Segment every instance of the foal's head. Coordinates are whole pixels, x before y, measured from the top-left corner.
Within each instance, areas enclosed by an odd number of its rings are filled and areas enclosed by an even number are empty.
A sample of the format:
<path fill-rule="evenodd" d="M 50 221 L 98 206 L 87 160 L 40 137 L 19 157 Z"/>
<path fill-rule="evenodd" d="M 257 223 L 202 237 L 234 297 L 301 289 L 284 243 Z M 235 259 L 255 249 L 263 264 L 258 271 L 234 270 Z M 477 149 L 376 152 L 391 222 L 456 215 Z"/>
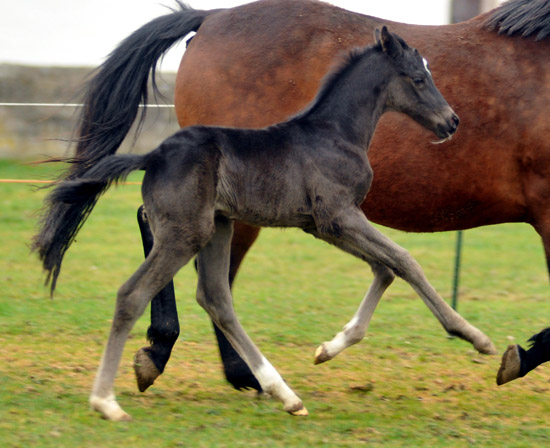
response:
<path fill-rule="evenodd" d="M 459 119 L 435 85 L 427 62 L 416 49 L 408 46 L 404 40 L 393 34 L 384 26 L 381 30 L 375 30 L 375 43 L 390 59 L 396 74 L 390 81 L 386 106 L 390 109 L 407 114 L 424 127 L 432 131 L 441 139 L 448 139 L 457 131 Z"/>

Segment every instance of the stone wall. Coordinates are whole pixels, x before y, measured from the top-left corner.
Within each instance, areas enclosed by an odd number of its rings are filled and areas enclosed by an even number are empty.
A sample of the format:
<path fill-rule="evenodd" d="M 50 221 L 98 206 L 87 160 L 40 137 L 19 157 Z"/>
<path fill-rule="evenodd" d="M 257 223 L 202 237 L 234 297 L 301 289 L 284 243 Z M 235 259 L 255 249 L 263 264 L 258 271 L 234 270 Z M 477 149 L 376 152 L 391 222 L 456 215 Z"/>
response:
<path fill-rule="evenodd" d="M 68 141 L 71 137 L 78 118 L 78 107 L 52 107 L 36 106 L 28 107 L 0 106 L 0 157 L 5 158 L 36 159 L 52 156 L 71 155 Z M 37 67 L 0 64 L 0 103 L 81 103 L 81 92 L 92 69 L 86 68 Z M 150 108 L 143 129 L 134 147 L 132 132 L 120 151 L 147 152 L 154 148 L 158 143 L 178 129 L 176 118 L 172 108 Z M 162 73 L 158 78 L 159 87 L 165 98 L 163 102 L 171 104 L 173 100 L 175 73 Z"/>

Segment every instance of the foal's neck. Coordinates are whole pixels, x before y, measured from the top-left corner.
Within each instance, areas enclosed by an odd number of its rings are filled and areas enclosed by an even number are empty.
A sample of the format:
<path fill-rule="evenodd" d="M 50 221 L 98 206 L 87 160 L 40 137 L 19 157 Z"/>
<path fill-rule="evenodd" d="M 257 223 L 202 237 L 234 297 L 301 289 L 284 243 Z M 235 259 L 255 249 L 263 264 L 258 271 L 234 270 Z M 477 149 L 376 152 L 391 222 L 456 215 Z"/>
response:
<path fill-rule="evenodd" d="M 365 149 L 368 147 L 379 119 L 385 110 L 387 95 L 387 88 L 393 73 L 390 65 L 385 55 L 374 47 L 370 47 L 357 55 L 350 56 L 350 61 L 343 67 L 328 78 L 314 102 L 301 114 L 297 118 L 302 119 L 325 126 L 334 127 L 340 131 L 344 139 Z"/>

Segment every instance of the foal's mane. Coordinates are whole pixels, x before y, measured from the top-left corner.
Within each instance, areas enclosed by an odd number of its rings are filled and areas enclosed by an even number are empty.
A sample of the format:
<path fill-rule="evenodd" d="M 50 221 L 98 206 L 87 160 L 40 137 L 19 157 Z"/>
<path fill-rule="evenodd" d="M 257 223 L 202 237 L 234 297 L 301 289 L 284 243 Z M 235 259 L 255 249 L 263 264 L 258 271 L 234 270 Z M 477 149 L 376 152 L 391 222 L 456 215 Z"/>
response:
<path fill-rule="evenodd" d="M 296 120 L 305 117 L 314 111 L 318 105 L 322 103 L 331 93 L 340 79 L 345 76 L 355 68 L 355 67 L 367 53 L 382 49 L 379 45 L 373 44 L 365 47 L 358 47 L 351 50 L 344 55 L 336 66 L 331 69 L 321 82 L 321 86 L 316 96 L 308 106 L 290 119 L 291 120 Z"/>
<path fill-rule="evenodd" d="M 484 24 L 489 28 L 501 34 L 505 34 L 509 36 L 516 35 L 520 35 L 524 37 L 535 35 L 535 40 L 541 40 L 550 36 L 550 1 L 546 0 L 510 0 L 492 12 Z"/>

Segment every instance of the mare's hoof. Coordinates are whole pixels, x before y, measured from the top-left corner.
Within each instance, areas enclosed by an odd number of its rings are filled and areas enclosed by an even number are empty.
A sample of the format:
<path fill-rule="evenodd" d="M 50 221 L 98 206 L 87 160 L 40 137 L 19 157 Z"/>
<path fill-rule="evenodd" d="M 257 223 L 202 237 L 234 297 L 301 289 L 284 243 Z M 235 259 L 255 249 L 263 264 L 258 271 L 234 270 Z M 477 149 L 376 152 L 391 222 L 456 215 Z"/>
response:
<path fill-rule="evenodd" d="M 161 373 L 156 367 L 148 355 L 149 348 L 142 348 L 137 351 L 134 358 L 134 371 L 135 371 L 138 388 L 140 392 L 144 392 L 149 387 L 153 384 L 156 379 Z"/>
<path fill-rule="evenodd" d="M 521 361 L 519 351 L 517 345 L 509 345 L 507 349 L 504 353 L 502 357 L 501 364 L 499 370 L 497 374 L 497 385 L 502 385 L 506 383 L 516 379 L 520 377 Z"/>
<path fill-rule="evenodd" d="M 323 363 L 333 358 L 329 356 L 329 355 L 325 347 L 325 346 L 324 342 L 322 345 L 317 348 L 315 353 L 314 364 L 317 365 Z"/>

